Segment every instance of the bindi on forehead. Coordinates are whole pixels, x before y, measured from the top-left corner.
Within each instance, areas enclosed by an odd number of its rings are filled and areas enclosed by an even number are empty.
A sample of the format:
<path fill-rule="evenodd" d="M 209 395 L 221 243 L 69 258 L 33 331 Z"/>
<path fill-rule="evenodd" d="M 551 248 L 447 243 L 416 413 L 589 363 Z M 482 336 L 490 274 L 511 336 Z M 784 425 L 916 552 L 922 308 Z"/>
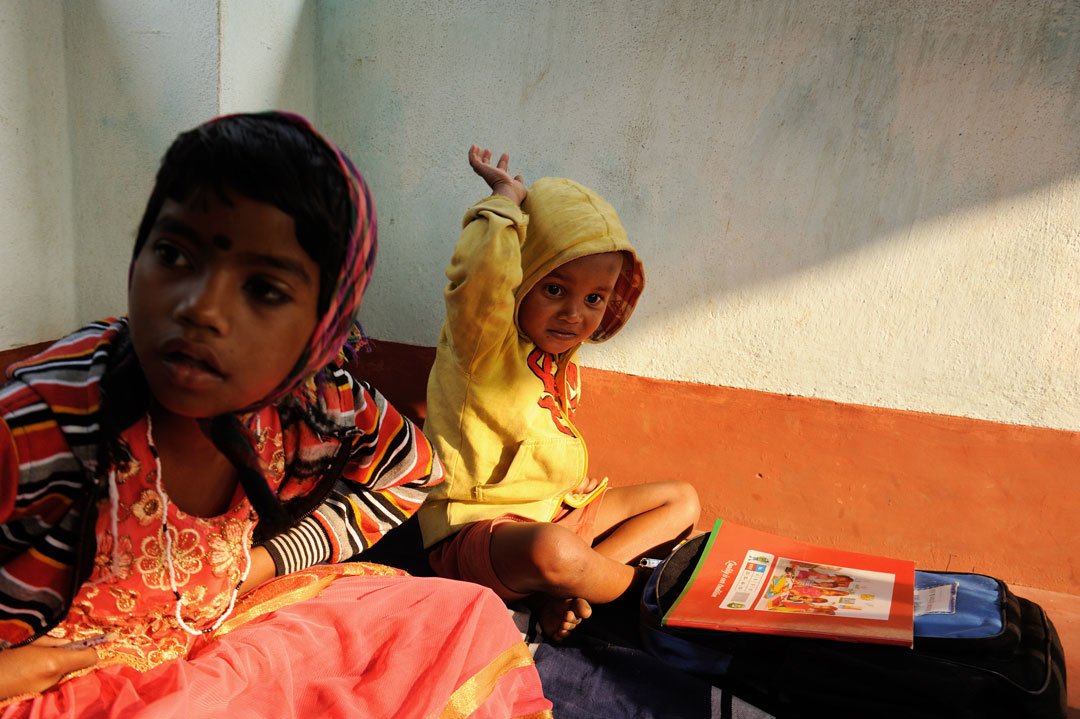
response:
<path fill-rule="evenodd" d="M 220 234 L 214 234 L 211 238 L 211 242 L 215 248 L 221 251 L 229 251 L 232 247 L 232 241 L 224 235 Z"/>

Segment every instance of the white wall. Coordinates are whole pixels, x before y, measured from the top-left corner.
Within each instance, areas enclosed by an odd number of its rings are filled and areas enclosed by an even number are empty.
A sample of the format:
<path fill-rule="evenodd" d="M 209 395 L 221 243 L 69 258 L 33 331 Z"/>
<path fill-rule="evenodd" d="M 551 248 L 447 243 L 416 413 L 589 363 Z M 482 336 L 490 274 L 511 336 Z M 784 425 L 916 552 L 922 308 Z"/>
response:
<path fill-rule="evenodd" d="M 201 0 L 176 4 L 170 0 L 69 0 L 64 3 L 0 0 L 0 108 L 0 211 L 5 219 L 6 237 L 0 244 L 0 282 L 5 298 L 0 305 L 0 349 L 55 339 L 87 320 L 126 312 L 126 274 L 135 232 L 163 152 L 176 134 L 222 112 L 283 107 L 310 114 L 314 108 L 313 7 L 301 0 L 279 0 L 270 6 L 256 0 Z"/>
<path fill-rule="evenodd" d="M 166 0 L 133 3 L 126 0 L 71 0 L 62 4 L 66 57 L 66 92 L 69 100 L 75 260 L 76 318 L 79 324 L 96 318 L 126 313 L 126 277 L 135 234 L 162 152 L 177 133 L 215 114 L 218 104 L 217 8 L 214 2 L 171 3 Z M 57 285 L 72 279 L 57 277 Z"/>
<path fill-rule="evenodd" d="M 233 112 L 284 109 L 312 117 L 315 107 L 316 71 L 314 65 L 315 4 L 301 0 L 221 0 L 220 5 L 220 108 L 222 112 Z"/>
<path fill-rule="evenodd" d="M 649 287 L 633 322 L 614 342 L 587 350 L 584 363 L 638 374 L 1051 427 L 1080 430 L 1080 72 L 1080 4 L 1069 3 L 801 0 L 797 2 L 417 2 L 201 0 L 197 2 L 81 0 L 58 4 L 0 0 L 0 108 L 0 205 L 10 233 L 0 245 L 0 349 L 53 338 L 78 321 L 122 310 L 129 247 L 159 156 L 175 134 L 219 112 L 285 106 L 305 112 L 351 151 L 373 186 L 380 217 L 381 259 L 362 314 L 367 330 L 378 338 L 433 345 L 440 324 L 442 275 L 462 212 L 485 189 L 464 164 L 465 149 L 472 140 L 510 151 L 526 178 L 566 174 L 594 187 L 615 204 L 646 262 Z M 50 262 L 29 262 L 44 245 Z"/>
<path fill-rule="evenodd" d="M 70 330 L 73 324 L 75 291 L 71 281 L 74 251 L 71 241 L 71 179 L 67 130 L 68 101 L 64 88 L 64 60 L 60 5 L 41 2 L 34 0 L 2 0 L 0 7 L 0 225 L 3 229 L 0 238 L 0 349 L 56 337 Z"/>
<path fill-rule="evenodd" d="M 332 134 L 344 139 L 371 180 L 380 212 L 382 255 L 362 316 L 373 336 L 433 345 L 439 324 L 442 275 L 463 209 L 485 190 L 465 165 L 465 149 L 473 141 L 511 152 L 514 166 L 528 177 L 568 175 L 594 187 L 615 204 L 646 263 L 648 289 L 632 323 L 614 342 L 586 351 L 585 363 L 636 374 L 1051 427 L 1080 429 L 1080 71 L 1080 3 L 801 0 L 797 2 L 473 2 L 453 5 L 398 1 L 319 3 L 319 115 Z"/>

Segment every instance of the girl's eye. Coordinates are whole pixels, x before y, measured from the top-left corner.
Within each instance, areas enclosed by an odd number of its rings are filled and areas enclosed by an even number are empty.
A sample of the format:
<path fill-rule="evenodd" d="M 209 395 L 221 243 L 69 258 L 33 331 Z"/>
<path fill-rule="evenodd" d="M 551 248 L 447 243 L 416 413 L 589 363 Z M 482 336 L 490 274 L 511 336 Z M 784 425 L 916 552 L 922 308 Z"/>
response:
<path fill-rule="evenodd" d="M 592 293 L 587 295 L 585 299 L 587 304 L 594 307 L 599 306 L 605 303 L 605 298 L 601 295 L 596 293 Z"/>
<path fill-rule="evenodd" d="M 188 267 L 192 264 L 180 248 L 167 241 L 158 239 L 152 247 L 152 251 L 162 265 L 172 268 Z"/>
<path fill-rule="evenodd" d="M 550 297 L 558 297 L 562 295 L 563 291 L 562 287 L 556 284 L 551 283 L 544 285 L 543 290 L 545 294 Z"/>
<path fill-rule="evenodd" d="M 288 294 L 275 284 L 269 280 L 259 277 L 254 277 L 247 282 L 244 289 L 257 301 L 264 304 L 273 305 L 280 305 L 288 302 L 292 299 Z"/>

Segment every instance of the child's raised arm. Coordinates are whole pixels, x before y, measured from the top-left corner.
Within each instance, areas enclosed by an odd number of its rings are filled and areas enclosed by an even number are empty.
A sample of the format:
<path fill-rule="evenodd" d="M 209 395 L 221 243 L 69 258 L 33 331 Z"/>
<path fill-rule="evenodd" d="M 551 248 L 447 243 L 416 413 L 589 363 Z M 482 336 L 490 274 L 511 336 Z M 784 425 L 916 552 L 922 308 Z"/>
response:
<path fill-rule="evenodd" d="M 526 196 L 527 192 L 522 175 L 511 176 L 508 171 L 509 159 L 508 153 L 502 153 L 496 165 L 492 166 L 490 162 L 492 155 L 492 151 L 474 144 L 469 147 L 468 160 L 470 165 L 473 169 L 491 188 L 494 194 L 498 194 L 508 198 L 520 206 Z"/>
<path fill-rule="evenodd" d="M 490 164 L 491 151 L 472 144 L 468 153 L 469 165 L 489 186 L 494 194 L 481 200 L 466 211 L 462 221 L 462 231 L 446 272 L 449 282 L 444 292 L 446 314 L 440 344 L 445 340 L 455 358 L 470 372 L 478 372 L 500 342 L 516 336 L 514 318 L 515 292 L 522 280 L 521 247 L 526 237 L 527 219 L 520 206 L 527 193 L 522 176 L 512 177 L 508 171 L 509 155 L 504 153 L 495 166 Z"/>

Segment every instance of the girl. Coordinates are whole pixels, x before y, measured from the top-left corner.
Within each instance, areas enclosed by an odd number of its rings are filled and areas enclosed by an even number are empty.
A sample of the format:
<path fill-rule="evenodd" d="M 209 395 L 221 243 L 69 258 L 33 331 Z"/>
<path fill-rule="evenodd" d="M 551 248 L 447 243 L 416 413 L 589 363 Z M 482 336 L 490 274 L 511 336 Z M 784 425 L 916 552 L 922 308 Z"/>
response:
<path fill-rule="evenodd" d="M 341 368 L 360 344 L 352 322 L 373 265 L 376 244 L 373 208 L 365 183 L 346 156 L 297 115 L 271 113 L 223 117 L 180 135 L 166 154 L 140 225 L 129 275 L 129 317 L 91 324 L 8 371 L 10 382 L 0 392 L 0 699 L 6 716 L 220 716 L 239 709 L 246 715 L 428 716 L 452 708 L 485 717 L 548 713 L 530 657 L 498 599 L 464 584 L 410 578 L 378 565 L 310 565 L 347 559 L 413 513 L 442 470 L 426 439 L 379 394 Z"/>

